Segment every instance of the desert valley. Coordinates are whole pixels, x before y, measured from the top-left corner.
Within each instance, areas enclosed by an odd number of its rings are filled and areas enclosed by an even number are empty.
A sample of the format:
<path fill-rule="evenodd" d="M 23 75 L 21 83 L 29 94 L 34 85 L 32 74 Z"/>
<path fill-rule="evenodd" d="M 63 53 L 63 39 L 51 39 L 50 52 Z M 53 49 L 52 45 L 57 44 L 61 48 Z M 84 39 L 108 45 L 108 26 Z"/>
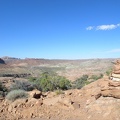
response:
<path fill-rule="evenodd" d="M 0 120 L 45 120 L 49 119 L 54 120 L 110 120 L 120 120 L 119 110 L 120 112 L 120 82 L 119 80 L 120 62 L 115 59 L 95 59 L 73 60 L 58 60 L 36 59 L 31 58 L 21 59 L 9 57 L 2 57 L 0 60 L 0 102 Z"/>

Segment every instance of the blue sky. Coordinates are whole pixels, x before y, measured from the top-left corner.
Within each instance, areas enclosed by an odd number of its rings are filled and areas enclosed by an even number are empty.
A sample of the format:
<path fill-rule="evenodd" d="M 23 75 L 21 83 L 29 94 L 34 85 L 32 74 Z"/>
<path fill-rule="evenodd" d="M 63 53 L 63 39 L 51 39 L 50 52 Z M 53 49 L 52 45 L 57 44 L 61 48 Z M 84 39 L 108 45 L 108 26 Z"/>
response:
<path fill-rule="evenodd" d="M 0 45 L 1 43 L 0 57 L 5 56 L 9 56 L 21 58 L 37 58 L 60 59 L 70 59 L 103 58 L 120 58 L 120 17 L 119 13 L 120 9 L 120 0 L 0 0 Z"/>

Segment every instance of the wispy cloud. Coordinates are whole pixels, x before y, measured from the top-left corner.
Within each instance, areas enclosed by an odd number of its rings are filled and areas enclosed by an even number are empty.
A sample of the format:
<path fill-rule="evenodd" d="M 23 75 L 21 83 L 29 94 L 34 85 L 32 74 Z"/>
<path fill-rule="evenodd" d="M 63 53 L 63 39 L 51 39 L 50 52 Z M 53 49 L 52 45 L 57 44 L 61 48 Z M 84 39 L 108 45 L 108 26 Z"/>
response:
<path fill-rule="evenodd" d="M 91 30 L 95 27 L 94 26 L 90 26 L 85 29 L 87 30 Z"/>
<path fill-rule="evenodd" d="M 120 27 L 120 23 L 116 24 L 112 24 L 106 25 L 101 25 L 93 27 L 94 26 L 89 26 L 85 29 L 88 30 L 93 30 L 91 29 L 100 30 L 110 30 L 115 29 L 119 27 Z"/>
<path fill-rule="evenodd" d="M 101 25 L 96 27 L 96 30 L 110 30 L 114 29 L 118 27 L 118 25 L 110 24 L 112 25 Z"/>

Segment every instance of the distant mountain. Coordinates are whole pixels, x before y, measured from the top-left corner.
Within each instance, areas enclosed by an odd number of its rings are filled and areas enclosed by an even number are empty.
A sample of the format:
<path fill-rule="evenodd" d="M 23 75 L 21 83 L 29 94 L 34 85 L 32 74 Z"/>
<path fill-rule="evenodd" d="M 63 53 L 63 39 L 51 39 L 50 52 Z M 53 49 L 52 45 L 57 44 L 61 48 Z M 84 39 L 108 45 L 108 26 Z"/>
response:
<path fill-rule="evenodd" d="M 6 56 L 2 57 L 3 60 L 18 60 L 19 58 L 12 57 Z"/>

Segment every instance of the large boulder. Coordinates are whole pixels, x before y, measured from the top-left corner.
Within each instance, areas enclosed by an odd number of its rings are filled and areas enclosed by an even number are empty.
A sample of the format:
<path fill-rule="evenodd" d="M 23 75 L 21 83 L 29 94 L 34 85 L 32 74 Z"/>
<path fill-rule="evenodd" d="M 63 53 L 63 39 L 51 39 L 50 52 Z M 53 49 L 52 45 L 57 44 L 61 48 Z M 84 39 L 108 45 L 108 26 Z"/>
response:
<path fill-rule="evenodd" d="M 110 82 L 109 80 L 109 86 L 116 87 L 120 87 L 120 81 L 115 81 L 115 82 L 111 80 Z"/>
<path fill-rule="evenodd" d="M 101 92 L 102 96 L 105 97 L 111 97 L 115 98 L 120 99 L 120 89 L 115 89 L 113 90 L 106 90 Z"/>

